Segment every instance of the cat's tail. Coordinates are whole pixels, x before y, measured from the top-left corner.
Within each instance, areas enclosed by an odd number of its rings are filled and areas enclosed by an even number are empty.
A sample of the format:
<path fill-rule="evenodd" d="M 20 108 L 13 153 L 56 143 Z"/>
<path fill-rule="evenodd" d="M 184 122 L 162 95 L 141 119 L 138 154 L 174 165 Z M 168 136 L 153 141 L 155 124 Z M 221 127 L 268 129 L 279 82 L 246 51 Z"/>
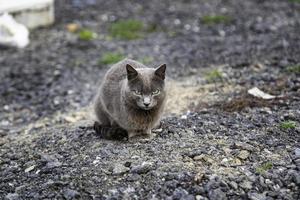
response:
<path fill-rule="evenodd" d="M 105 139 L 112 140 L 121 140 L 128 139 L 128 135 L 127 131 L 119 127 L 102 126 L 99 122 L 95 121 L 94 125 L 94 129 L 96 133 L 100 135 L 100 137 Z"/>

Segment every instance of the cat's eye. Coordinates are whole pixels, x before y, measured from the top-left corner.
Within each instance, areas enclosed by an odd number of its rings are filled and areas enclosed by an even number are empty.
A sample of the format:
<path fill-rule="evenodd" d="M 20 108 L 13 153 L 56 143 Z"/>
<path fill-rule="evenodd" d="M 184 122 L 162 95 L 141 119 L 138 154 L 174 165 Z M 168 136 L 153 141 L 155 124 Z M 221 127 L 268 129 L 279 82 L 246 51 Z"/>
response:
<path fill-rule="evenodd" d="M 141 92 L 137 90 L 133 90 L 134 94 L 137 95 L 141 95 Z"/>
<path fill-rule="evenodd" d="M 156 89 L 156 90 L 152 92 L 152 95 L 156 95 L 160 93 L 160 90 Z"/>

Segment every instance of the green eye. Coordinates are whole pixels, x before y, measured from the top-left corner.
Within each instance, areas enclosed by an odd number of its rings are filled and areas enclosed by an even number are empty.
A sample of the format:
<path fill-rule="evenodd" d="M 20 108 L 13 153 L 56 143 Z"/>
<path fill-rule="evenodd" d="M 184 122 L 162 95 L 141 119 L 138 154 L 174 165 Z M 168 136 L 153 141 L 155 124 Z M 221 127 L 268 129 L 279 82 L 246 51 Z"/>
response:
<path fill-rule="evenodd" d="M 133 94 L 140 95 L 141 95 L 141 92 L 137 90 L 132 91 L 135 93 Z"/>
<path fill-rule="evenodd" d="M 160 92 L 160 90 L 156 89 L 158 90 L 153 91 L 152 94 L 155 95 L 159 94 Z"/>

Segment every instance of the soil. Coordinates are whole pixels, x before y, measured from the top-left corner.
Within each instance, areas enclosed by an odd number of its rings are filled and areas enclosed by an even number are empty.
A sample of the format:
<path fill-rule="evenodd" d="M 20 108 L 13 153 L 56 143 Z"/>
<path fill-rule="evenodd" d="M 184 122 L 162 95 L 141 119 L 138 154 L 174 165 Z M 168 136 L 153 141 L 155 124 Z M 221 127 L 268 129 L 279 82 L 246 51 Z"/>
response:
<path fill-rule="evenodd" d="M 50 27 L 33 30 L 30 35 L 31 43 L 25 49 L 0 48 L 0 199 L 198 199 L 256 199 L 300 199 L 300 72 L 287 70 L 300 64 L 300 5 L 297 1 L 263 0 L 242 1 L 236 0 L 203 0 L 125 1 L 67 0 L 55 2 L 56 23 Z M 109 66 L 97 62 L 106 52 L 119 52 L 134 59 L 152 58 L 149 67 L 167 62 L 169 95 L 166 111 L 159 128 L 155 130 L 153 139 L 137 139 L 129 141 L 103 140 L 92 128 L 93 122 L 90 117 L 90 105 L 98 85 Z M 110 38 L 108 29 L 111 23 L 123 19 L 136 19 L 155 29 L 138 40 L 122 40 Z M 76 23 L 97 33 L 97 39 L 86 41 L 79 40 L 77 34 L 68 32 L 65 26 L 69 23 Z M 208 15 L 225 15 L 230 17 L 229 23 L 205 24 L 201 18 Z M 253 86 L 277 97 L 271 100 L 260 99 L 247 93 Z M 214 70 L 221 74 L 216 78 L 207 75 Z M 282 123 L 292 121 L 294 125 L 285 128 Z"/>

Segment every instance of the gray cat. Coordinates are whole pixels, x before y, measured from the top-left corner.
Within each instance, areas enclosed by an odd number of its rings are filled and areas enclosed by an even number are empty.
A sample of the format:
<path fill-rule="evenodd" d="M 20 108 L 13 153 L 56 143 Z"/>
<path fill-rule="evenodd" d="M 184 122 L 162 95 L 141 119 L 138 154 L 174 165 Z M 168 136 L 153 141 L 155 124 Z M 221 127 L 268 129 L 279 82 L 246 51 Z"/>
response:
<path fill-rule="evenodd" d="M 156 68 L 149 68 L 142 64 L 136 61 L 128 59 L 124 59 L 111 67 L 106 74 L 103 80 L 98 93 L 95 99 L 94 110 L 96 117 L 96 121 L 94 127 L 97 132 L 101 133 L 103 137 L 108 139 L 122 137 L 123 137 L 126 132 L 128 138 L 139 135 L 151 136 L 151 129 L 155 127 L 159 122 L 162 115 L 166 99 L 165 82 L 165 77 L 166 65 L 164 64 Z"/>

